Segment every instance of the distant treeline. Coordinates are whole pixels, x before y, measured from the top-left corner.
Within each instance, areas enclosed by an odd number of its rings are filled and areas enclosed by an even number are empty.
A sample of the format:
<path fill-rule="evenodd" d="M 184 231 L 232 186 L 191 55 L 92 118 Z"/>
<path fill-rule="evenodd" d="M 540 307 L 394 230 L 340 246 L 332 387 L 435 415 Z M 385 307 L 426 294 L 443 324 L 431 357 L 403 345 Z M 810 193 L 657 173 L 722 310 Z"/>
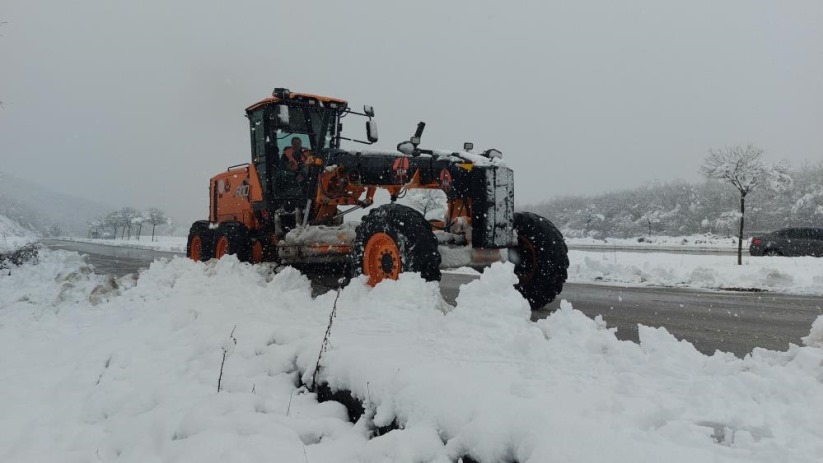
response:
<path fill-rule="evenodd" d="M 730 184 L 713 181 L 693 183 L 679 182 L 654 183 L 638 188 L 622 190 L 594 196 L 566 196 L 536 204 L 526 205 L 523 209 L 537 212 L 553 221 L 568 237 L 627 238 L 649 235 L 666 235 L 671 236 L 710 233 L 732 236 L 736 235 L 740 195 Z M 746 233 L 766 231 L 788 226 L 823 226 L 823 162 L 813 165 L 805 165 L 789 171 L 793 181 L 791 187 L 781 192 L 759 190 L 752 192 L 747 199 Z"/>

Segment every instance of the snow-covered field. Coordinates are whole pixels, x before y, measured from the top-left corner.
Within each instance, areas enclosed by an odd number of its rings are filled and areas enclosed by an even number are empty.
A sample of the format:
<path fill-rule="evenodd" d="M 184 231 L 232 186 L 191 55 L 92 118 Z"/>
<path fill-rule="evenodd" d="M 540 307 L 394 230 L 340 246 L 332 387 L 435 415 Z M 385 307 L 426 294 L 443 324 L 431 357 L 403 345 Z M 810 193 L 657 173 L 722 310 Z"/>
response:
<path fill-rule="evenodd" d="M 628 284 L 650 286 L 669 286 L 711 289 L 733 288 L 754 289 L 797 294 L 823 294 L 823 259 L 811 257 L 756 257 L 744 256 L 743 266 L 736 265 L 736 256 L 726 255 L 702 255 L 661 253 L 646 253 L 570 250 L 570 255 L 569 282 L 596 282 Z"/>
<path fill-rule="evenodd" d="M 150 236 L 142 236 L 139 240 L 135 238 L 123 239 L 99 239 L 77 238 L 63 238 L 73 241 L 113 246 L 119 246 L 162 251 L 184 253 L 186 253 L 187 237 L 169 236 L 156 236 L 153 242 Z"/>
<path fill-rule="evenodd" d="M 737 237 L 726 237 L 710 234 L 705 235 L 671 236 L 646 236 L 634 238 L 613 238 L 603 239 L 566 237 L 566 241 L 569 246 L 576 247 L 630 248 L 658 250 L 685 250 L 728 251 L 737 250 Z M 743 243 L 744 253 L 748 254 L 748 239 Z"/>
<path fill-rule="evenodd" d="M 818 462 L 823 454 L 823 372 L 823 318 L 818 319 L 805 343 L 782 353 L 757 349 L 743 360 L 722 352 L 708 357 L 660 329 L 640 328 L 640 344 L 618 340 L 600 319 L 589 319 L 566 303 L 546 320 L 532 324 L 528 305 L 512 287 L 515 280 L 509 265 L 497 264 L 486 271 L 480 280 L 463 286 L 455 308 L 442 301 L 438 287 L 409 273 L 372 289 L 356 280 L 341 292 L 328 349 L 320 363 L 319 379 L 334 388 L 349 390 L 366 405 L 366 415 L 353 425 L 344 408 L 335 402 L 320 403 L 299 385 L 310 381 L 335 298 L 334 292 L 312 299 L 309 280 L 291 268 L 274 275 L 264 266 L 242 265 L 232 257 L 204 264 L 180 258 L 156 262 L 136 280 L 114 280 L 94 274 L 77 254 L 44 250 L 40 265 L 26 265 L 0 279 L 0 461 L 28 462 L 147 461 L 249 462 L 452 461 L 467 454 L 479 461 L 562 462 Z M 375 428 L 393 423 L 400 428 L 376 437 Z M 219 394 L 217 384 L 223 352 L 228 352 Z"/>
<path fill-rule="evenodd" d="M 21 226 L 16 222 L 3 215 L 0 215 L 0 252 L 7 252 L 18 248 L 26 244 L 37 240 L 37 234 L 33 231 Z"/>

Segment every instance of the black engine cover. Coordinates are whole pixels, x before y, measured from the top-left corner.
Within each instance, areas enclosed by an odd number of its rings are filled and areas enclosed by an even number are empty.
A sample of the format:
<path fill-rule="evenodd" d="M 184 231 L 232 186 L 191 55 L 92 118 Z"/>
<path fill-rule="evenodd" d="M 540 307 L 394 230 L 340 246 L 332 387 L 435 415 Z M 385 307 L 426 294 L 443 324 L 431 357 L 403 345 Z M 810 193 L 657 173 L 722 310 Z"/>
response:
<path fill-rule="evenodd" d="M 472 207 L 473 211 L 472 222 L 472 247 L 477 248 L 507 248 L 514 242 L 514 180 L 513 171 L 507 167 L 493 166 L 475 166 L 472 170 Z"/>

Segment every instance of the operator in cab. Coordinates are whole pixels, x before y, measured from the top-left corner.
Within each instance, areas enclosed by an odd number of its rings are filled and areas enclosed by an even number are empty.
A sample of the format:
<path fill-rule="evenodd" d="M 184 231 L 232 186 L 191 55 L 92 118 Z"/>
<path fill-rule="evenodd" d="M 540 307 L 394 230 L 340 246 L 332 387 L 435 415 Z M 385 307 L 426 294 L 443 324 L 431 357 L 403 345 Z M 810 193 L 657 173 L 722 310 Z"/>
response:
<path fill-rule="evenodd" d="M 296 174 L 298 182 L 303 182 L 307 174 L 307 169 L 306 162 L 311 155 L 311 151 L 302 147 L 302 140 L 298 137 L 293 137 L 291 140 L 291 146 L 287 147 L 283 152 L 283 159 L 285 163 L 285 167 L 290 171 Z"/>

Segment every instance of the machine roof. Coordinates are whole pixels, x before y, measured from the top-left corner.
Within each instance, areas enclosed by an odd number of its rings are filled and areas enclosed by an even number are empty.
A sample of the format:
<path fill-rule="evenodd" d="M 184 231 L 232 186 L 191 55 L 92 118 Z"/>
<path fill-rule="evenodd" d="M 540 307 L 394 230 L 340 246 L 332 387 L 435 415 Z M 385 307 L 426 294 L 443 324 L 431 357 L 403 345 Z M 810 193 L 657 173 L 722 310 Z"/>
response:
<path fill-rule="evenodd" d="M 289 95 L 289 99 L 303 100 L 314 100 L 326 103 L 336 103 L 347 107 L 347 101 L 342 99 L 306 93 L 301 93 L 291 92 Z M 246 108 L 246 112 L 254 110 L 266 105 L 278 103 L 282 101 L 281 98 L 273 96 L 264 99 Z"/>

